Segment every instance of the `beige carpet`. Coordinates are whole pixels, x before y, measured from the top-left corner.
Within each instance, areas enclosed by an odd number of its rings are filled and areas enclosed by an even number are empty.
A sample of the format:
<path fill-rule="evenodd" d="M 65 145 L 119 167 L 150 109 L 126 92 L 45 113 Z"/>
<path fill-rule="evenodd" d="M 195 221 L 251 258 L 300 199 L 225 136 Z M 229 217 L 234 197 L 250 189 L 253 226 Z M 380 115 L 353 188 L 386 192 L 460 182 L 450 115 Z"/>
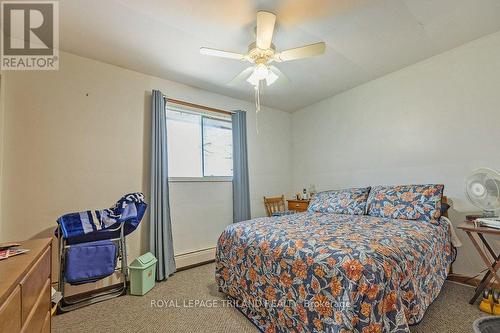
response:
<path fill-rule="evenodd" d="M 221 307 L 225 299 L 223 295 L 218 292 L 214 280 L 214 264 L 209 264 L 177 273 L 165 282 L 157 284 L 155 288 L 143 297 L 131 296 L 125 296 L 90 306 L 54 317 L 52 322 L 53 332 L 203 332 L 236 332 L 240 333 L 249 332 L 259 332 L 252 323 L 245 318 L 239 311 L 230 307 Z M 469 305 L 467 301 L 473 292 L 472 288 L 458 284 L 446 282 L 440 295 L 427 311 L 423 321 L 418 325 L 411 327 L 412 333 L 451 332 L 449 333 L 471 332 L 472 322 L 482 314 L 475 305 Z M 191 300 L 205 300 L 205 307 L 184 307 L 195 305 L 188 302 Z M 152 307 L 152 301 L 161 306 L 162 301 L 167 304 L 163 307 Z M 208 307 L 217 303 L 219 307 Z"/>

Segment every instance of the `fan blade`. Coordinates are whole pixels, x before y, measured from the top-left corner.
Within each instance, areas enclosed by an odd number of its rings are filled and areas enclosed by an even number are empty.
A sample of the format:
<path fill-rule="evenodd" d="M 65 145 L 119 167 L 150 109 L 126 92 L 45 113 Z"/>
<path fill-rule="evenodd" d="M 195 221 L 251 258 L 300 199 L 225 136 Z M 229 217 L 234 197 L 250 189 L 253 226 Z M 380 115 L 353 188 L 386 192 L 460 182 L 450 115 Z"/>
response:
<path fill-rule="evenodd" d="M 270 49 L 276 20 L 276 15 L 270 12 L 264 11 L 258 11 L 257 14 L 256 40 L 257 48 L 264 49 Z"/>
<path fill-rule="evenodd" d="M 280 52 L 277 56 L 277 61 L 289 61 L 309 57 L 324 54 L 326 46 L 324 42 L 320 42 L 318 43 L 312 44 L 305 46 L 291 49 Z"/>
<path fill-rule="evenodd" d="M 230 81 L 229 80 L 228 85 L 232 85 L 236 84 L 245 80 L 253 73 L 254 68 L 255 67 L 251 66 L 245 69 L 237 75 Z"/>
<path fill-rule="evenodd" d="M 214 56 L 218 57 L 234 59 L 239 60 L 243 60 L 245 59 L 245 55 L 238 53 L 221 50 L 203 47 L 200 48 L 200 53 L 204 55 Z"/>
<path fill-rule="evenodd" d="M 279 69 L 275 66 L 271 65 L 270 67 L 269 65 L 270 70 L 279 77 L 278 80 L 279 83 L 287 83 L 290 81 L 288 77 Z"/>

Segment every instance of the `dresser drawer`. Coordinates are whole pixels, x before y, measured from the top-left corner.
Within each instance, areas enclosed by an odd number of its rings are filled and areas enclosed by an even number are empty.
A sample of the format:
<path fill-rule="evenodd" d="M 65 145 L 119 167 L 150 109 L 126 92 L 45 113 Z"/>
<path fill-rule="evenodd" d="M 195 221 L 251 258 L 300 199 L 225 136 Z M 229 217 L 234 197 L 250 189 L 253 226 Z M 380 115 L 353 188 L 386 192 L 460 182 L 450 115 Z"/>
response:
<path fill-rule="evenodd" d="M 20 288 L 18 285 L 7 299 L 4 304 L 0 305 L 0 332 L 4 332 L 15 333 L 19 332 L 21 328 L 21 315 L 20 311 L 21 305 L 21 293 Z"/>
<path fill-rule="evenodd" d="M 50 279 L 47 279 L 40 294 L 33 307 L 33 309 L 27 318 L 22 330 L 22 333 L 41 332 L 44 326 L 46 319 L 47 313 L 51 312 L 50 311 L 50 286 Z"/>
<path fill-rule="evenodd" d="M 22 315 L 22 323 L 24 323 L 38 299 L 43 290 L 49 277 L 50 277 L 51 263 L 50 249 L 47 249 L 30 270 L 21 283 Z M 50 300 L 50 293 L 47 299 Z"/>
<path fill-rule="evenodd" d="M 309 203 L 309 201 L 288 200 L 288 210 L 292 210 L 302 212 L 307 210 Z"/>
<path fill-rule="evenodd" d="M 50 333 L 51 331 L 51 313 L 52 312 L 48 311 L 45 318 L 41 332 L 42 333 Z"/>
<path fill-rule="evenodd" d="M 51 248 L 52 238 L 43 238 L 19 242 L 21 248 L 28 249 L 28 252 L 0 261 L 0 333 L 17 333 L 21 332 L 34 333 L 50 333 L 51 323 L 50 311 L 51 307 L 51 283 L 50 279 L 51 273 Z"/>

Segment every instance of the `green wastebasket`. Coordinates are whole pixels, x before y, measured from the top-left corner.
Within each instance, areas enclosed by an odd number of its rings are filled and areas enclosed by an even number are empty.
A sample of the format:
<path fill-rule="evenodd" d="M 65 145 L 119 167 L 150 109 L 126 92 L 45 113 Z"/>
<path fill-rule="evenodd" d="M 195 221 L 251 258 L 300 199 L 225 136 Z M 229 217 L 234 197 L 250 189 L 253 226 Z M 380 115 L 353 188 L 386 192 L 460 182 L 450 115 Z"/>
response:
<path fill-rule="evenodd" d="M 156 272 L 156 266 L 157 260 L 153 254 L 148 252 L 135 259 L 129 266 L 130 274 L 130 293 L 133 295 L 144 295 L 153 288 L 155 284 Z"/>

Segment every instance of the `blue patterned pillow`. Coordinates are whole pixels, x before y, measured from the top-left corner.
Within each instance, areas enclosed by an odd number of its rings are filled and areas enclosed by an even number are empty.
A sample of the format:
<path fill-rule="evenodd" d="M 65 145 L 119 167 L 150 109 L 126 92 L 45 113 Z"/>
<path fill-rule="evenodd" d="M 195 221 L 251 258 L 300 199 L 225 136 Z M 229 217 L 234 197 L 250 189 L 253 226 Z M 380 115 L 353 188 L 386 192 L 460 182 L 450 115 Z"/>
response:
<path fill-rule="evenodd" d="M 314 212 L 342 214 L 355 215 L 365 215 L 367 201 L 370 190 L 370 186 L 365 188 L 354 188 L 348 189 L 327 191 L 316 194 L 309 205 L 308 211 Z"/>
<path fill-rule="evenodd" d="M 441 203 L 444 187 L 444 185 L 436 184 L 428 184 L 426 185 L 409 185 L 387 186 L 377 186 L 372 188 L 368 201 L 368 215 L 378 217 L 385 217 L 397 219 L 433 221 L 438 220 L 441 215 Z"/>

